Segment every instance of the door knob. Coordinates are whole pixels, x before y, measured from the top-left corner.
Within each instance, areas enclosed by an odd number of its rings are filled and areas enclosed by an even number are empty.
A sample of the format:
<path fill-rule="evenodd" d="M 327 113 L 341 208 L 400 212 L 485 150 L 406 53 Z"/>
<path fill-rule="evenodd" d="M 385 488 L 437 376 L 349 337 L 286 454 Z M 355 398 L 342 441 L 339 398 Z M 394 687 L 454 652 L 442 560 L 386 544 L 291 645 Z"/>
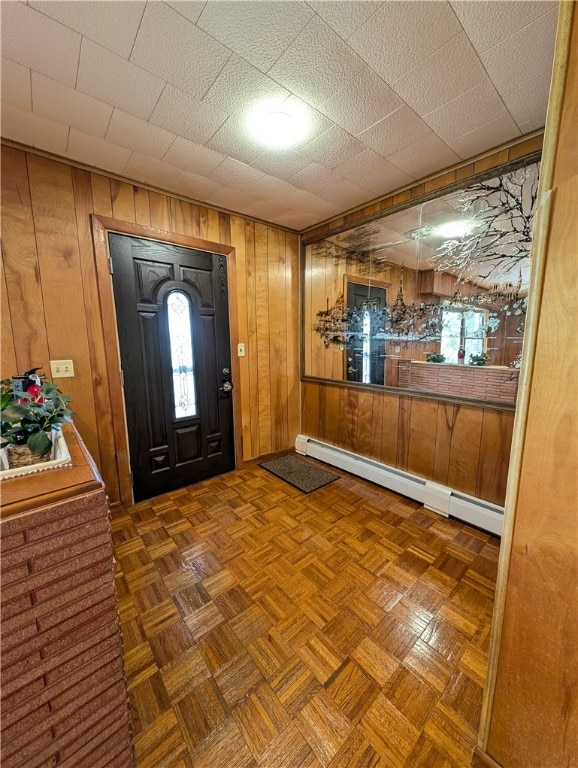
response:
<path fill-rule="evenodd" d="M 220 387 L 220 390 L 226 392 L 230 392 L 233 388 L 233 384 L 229 381 L 225 381 L 222 387 Z"/>

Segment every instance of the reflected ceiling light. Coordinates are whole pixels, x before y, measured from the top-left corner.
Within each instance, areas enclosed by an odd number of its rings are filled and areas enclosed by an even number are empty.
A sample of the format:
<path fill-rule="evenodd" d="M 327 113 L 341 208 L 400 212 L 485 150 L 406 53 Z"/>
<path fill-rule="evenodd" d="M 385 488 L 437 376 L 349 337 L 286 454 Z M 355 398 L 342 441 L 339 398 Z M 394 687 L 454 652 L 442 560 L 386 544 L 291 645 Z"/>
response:
<path fill-rule="evenodd" d="M 272 148 L 287 148 L 296 144 L 307 136 L 311 129 L 311 121 L 306 108 L 297 101 L 291 100 L 270 99 L 254 106 L 249 113 L 247 119 L 247 127 L 254 138 L 260 143 Z"/>
<path fill-rule="evenodd" d="M 446 238 L 457 238 L 469 235 L 473 230 L 474 226 L 473 222 L 465 220 L 456 220 L 447 222 L 435 228 L 433 234 Z"/>

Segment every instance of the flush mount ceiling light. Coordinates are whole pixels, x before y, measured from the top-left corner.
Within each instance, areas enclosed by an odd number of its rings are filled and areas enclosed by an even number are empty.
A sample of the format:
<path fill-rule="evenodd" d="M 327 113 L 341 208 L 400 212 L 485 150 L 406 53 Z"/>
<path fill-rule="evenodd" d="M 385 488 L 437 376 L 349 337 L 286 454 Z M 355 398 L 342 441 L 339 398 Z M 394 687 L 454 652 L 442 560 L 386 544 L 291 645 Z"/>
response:
<path fill-rule="evenodd" d="M 450 221 L 438 226 L 433 230 L 433 234 L 445 238 L 459 238 L 469 235 L 473 230 L 474 226 L 473 222 L 466 220 L 457 220 L 453 221 Z"/>
<path fill-rule="evenodd" d="M 304 106 L 290 99 L 284 100 L 275 99 L 259 103 L 252 108 L 247 117 L 247 127 L 254 138 L 260 143 L 271 148 L 287 148 L 293 146 L 301 141 L 309 134 L 311 127 L 311 120 Z"/>

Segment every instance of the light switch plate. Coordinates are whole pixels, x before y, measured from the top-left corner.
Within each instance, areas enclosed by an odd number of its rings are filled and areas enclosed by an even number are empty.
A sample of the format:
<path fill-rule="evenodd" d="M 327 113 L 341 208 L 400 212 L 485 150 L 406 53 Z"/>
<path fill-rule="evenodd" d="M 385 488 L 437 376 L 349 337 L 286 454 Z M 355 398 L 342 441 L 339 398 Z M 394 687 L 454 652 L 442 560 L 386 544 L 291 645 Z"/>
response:
<path fill-rule="evenodd" d="M 72 360 L 51 360 L 50 363 L 52 379 L 70 377 L 74 377 L 74 366 Z"/>
<path fill-rule="evenodd" d="M 244 357 L 245 355 L 245 344 L 243 343 L 238 343 L 237 347 L 237 351 L 238 357 Z"/>

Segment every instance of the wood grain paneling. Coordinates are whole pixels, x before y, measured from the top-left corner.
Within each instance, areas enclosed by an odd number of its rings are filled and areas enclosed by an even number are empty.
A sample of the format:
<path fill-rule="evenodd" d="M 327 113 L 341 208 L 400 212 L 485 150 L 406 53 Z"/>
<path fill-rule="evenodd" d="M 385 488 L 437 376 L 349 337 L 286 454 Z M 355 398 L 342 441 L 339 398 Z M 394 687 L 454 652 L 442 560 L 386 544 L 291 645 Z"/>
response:
<path fill-rule="evenodd" d="M 513 413 L 467 404 L 453 404 L 398 395 L 394 393 L 363 389 L 321 382 L 305 381 L 303 385 L 303 416 L 302 431 L 306 434 L 342 448 L 361 454 L 499 505 L 504 503 L 508 461 L 512 435 Z"/>
<path fill-rule="evenodd" d="M 249 460 L 270 452 L 290 449 L 300 426 L 300 389 L 298 371 L 298 239 L 296 234 L 214 210 L 134 185 L 16 149 L 2 146 L 2 310 L 3 314 L 2 377 L 6 377 L 39 364 L 49 373 L 49 358 L 73 358 L 76 377 L 62 381 L 62 388 L 74 398 L 75 423 L 101 469 L 112 503 L 120 500 L 117 447 L 110 424 L 113 412 L 104 358 L 116 355 L 116 334 L 103 334 L 102 313 L 113 311 L 103 299 L 110 285 L 97 283 L 90 220 L 93 214 L 233 247 L 239 254 L 235 277 L 236 292 L 229 302 L 240 330 L 238 338 L 232 339 L 233 353 L 239 340 L 246 345 L 246 357 L 241 359 L 236 384 L 241 408 L 238 461 Z"/>
<path fill-rule="evenodd" d="M 497 671 L 494 696 L 486 699 L 480 747 L 501 766 L 510 768 L 578 766 L 578 649 L 578 518 L 577 511 L 578 487 L 578 408 L 577 283 L 578 231 L 576 213 L 578 205 L 578 164 L 575 129 L 578 119 L 578 20 L 572 3 L 562 3 L 561 7 L 552 91 L 544 149 L 546 170 L 543 191 L 553 190 L 549 234 L 544 236 L 544 249 L 534 254 L 541 279 L 535 307 L 531 307 L 530 343 L 536 343 L 531 376 L 523 405 L 527 413 L 520 442 L 518 487 L 512 517 L 511 547 L 507 585 L 502 587 L 496 613 L 504 622 L 493 625 L 493 634 L 501 640 L 490 671 Z M 566 59 L 568 68 L 564 85 Z"/>

